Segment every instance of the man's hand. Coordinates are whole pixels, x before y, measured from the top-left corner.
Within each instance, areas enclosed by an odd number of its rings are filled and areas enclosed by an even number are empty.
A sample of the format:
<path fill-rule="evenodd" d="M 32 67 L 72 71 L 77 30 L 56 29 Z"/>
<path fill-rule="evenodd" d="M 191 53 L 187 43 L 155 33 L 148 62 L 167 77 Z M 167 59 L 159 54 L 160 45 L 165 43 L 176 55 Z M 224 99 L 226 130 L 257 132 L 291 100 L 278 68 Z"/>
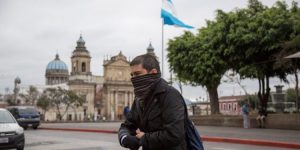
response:
<path fill-rule="evenodd" d="M 127 148 L 130 148 L 132 150 L 138 150 L 140 146 L 139 141 L 139 139 L 137 137 L 129 135 L 130 136 L 125 137 L 124 141 L 123 139 L 122 145 Z"/>
<path fill-rule="evenodd" d="M 144 136 L 145 133 L 141 131 L 138 129 L 136 131 L 136 136 L 139 140 L 140 139 Z"/>

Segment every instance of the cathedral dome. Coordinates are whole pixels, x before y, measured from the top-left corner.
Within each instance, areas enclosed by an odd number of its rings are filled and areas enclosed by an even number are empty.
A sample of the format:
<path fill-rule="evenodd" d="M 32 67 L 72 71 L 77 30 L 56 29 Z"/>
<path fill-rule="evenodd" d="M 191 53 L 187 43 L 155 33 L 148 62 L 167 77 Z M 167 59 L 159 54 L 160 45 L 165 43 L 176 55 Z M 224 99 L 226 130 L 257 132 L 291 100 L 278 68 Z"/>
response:
<path fill-rule="evenodd" d="M 46 70 L 46 75 L 45 73 L 46 79 L 46 85 L 51 85 L 65 83 L 68 81 L 68 68 L 66 64 L 62 61 L 59 59 L 59 55 L 57 54 L 56 53 L 56 58 L 52 61 L 48 63 Z"/>
<path fill-rule="evenodd" d="M 62 61 L 59 59 L 59 55 L 57 53 L 56 56 L 55 60 L 52 61 L 48 63 L 46 70 L 46 72 L 50 70 L 56 70 L 67 71 L 68 73 L 68 68 L 66 64 Z"/>

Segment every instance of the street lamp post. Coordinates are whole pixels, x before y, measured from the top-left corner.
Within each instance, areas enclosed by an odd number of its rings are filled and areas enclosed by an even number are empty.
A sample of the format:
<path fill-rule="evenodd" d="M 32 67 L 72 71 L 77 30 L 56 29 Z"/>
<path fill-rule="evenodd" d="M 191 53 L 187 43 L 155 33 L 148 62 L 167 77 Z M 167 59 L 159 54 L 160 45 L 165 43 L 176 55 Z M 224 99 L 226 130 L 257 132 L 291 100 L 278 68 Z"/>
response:
<path fill-rule="evenodd" d="M 14 83 L 14 104 L 17 104 L 17 99 L 20 88 L 19 85 L 21 83 L 21 79 L 18 77 L 16 77 Z"/>

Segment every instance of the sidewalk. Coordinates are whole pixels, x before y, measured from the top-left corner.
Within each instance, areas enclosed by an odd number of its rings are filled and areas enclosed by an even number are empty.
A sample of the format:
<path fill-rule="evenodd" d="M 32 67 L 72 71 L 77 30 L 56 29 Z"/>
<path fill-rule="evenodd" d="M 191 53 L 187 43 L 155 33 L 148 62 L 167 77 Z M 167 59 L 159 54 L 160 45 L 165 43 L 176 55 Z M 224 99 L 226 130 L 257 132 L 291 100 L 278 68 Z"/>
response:
<path fill-rule="evenodd" d="M 247 129 L 231 127 L 202 126 L 197 126 L 198 131 L 199 131 L 203 141 L 218 142 L 225 142 L 241 144 L 261 145 L 270 146 L 280 147 L 293 148 L 300 149 L 300 130 L 290 130 L 268 129 L 263 129 L 253 128 Z M 94 123 L 42 123 L 40 127 L 42 129 L 63 130 L 78 131 L 89 132 L 93 132 L 114 133 L 115 134 L 120 126 L 121 122 L 98 122 Z"/>

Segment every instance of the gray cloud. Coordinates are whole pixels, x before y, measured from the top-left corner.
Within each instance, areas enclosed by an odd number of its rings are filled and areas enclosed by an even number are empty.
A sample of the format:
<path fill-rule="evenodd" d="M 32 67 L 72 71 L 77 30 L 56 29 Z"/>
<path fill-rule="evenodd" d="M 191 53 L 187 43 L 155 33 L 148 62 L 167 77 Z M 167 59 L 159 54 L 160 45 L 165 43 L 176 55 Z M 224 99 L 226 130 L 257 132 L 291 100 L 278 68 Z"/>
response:
<path fill-rule="evenodd" d="M 4 93 L 4 88 L 8 87 L 12 88 L 14 77 L 19 76 L 22 80 L 23 86 L 44 84 L 44 75 L 47 64 L 54 59 L 56 52 L 60 53 L 60 58 L 70 67 L 70 56 L 76 45 L 80 32 L 82 32 L 86 45 L 92 56 L 92 72 L 96 75 L 102 75 L 102 68 L 103 56 L 108 55 L 112 56 L 118 54 L 120 50 L 128 57 L 133 57 L 139 54 L 144 53 L 151 40 L 157 55 L 161 59 L 161 32 L 162 28 L 160 14 L 161 1 L 137 0 L 122 1 L 118 0 L 90 0 L 86 1 L 78 0 L 45 0 L 41 1 L 37 0 L 0 0 L 0 65 L 0 93 Z M 231 1 L 233 0 L 189 0 L 185 1 L 173 0 L 179 16 L 184 22 L 197 28 L 204 26 L 206 19 L 213 19 L 216 9 L 221 9 L 226 11 L 230 11 L 237 7 L 246 7 L 247 0 Z M 182 34 L 185 29 L 165 26 L 165 47 L 168 40 Z M 197 97 L 205 95 L 205 91 L 200 87 L 194 88 L 187 86 L 184 93 L 188 97 Z M 274 0 L 267 0 L 262 2 L 270 6 L 276 1 Z M 166 72 L 165 77 L 170 77 L 167 69 Z M 226 94 L 231 93 L 227 91 L 221 93 Z M 165 62 L 165 69 L 169 65 Z M 287 0 L 289 5 L 291 0 Z M 195 28 L 192 32 L 197 32 Z"/>

